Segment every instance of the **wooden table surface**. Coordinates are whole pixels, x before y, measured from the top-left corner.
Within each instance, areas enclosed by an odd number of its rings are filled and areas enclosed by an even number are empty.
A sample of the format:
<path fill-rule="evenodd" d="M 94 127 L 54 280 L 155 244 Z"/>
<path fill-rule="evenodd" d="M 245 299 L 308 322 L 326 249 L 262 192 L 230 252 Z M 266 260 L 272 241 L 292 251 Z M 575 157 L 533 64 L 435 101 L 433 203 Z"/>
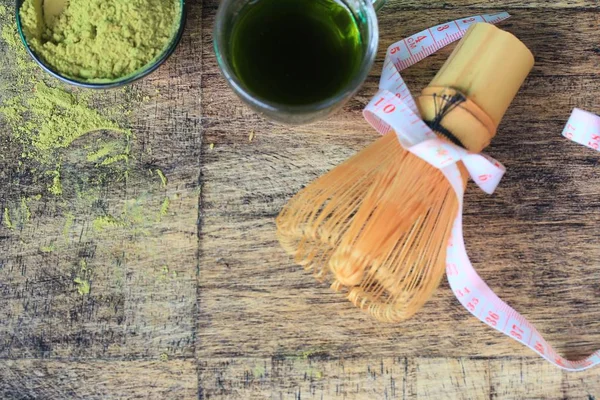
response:
<path fill-rule="evenodd" d="M 531 321 L 561 353 L 573 358 L 585 356 L 600 347 L 600 245 L 600 155 L 559 136 L 573 106 L 600 113 L 600 4 L 599 0 L 524 1 L 508 0 L 390 0 L 380 14 L 380 49 L 375 66 L 361 91 L 344 109 L 325 122 L 302 127 L 282 127 L 259 118 L 234 96 L 219 73 L 211 43 L 217 0 L 190 1 L 186 34 L 174 56 L 151 77 L 122 91 L 91 95 L 98 107 L 121 103 L 132 111 L 126 122 L 133 130 L 131 174 L 125 182 L 104 183 L 97 198 L 87 202 L 66 190 L 61 199 L 47 192 L 42 181 L 16 173 L 21 156 L 9 125 L 0 118 L 0 208 L 16 218 L 20 202 L 37 193 L 43 197 L 29 203 L 31 217 L 0 224 L 0 398 L 7 399 L 329 399 L 464 399 L 495 398 L 594 399 L 600 396 L 600 370 L 564 374 L 515 342 L 491 330 L 468 315 L 443 282 L 433 298 L 418 315 L 404 324 L 378 325 L 302 270 L 281 250 L 275 238 L 274 217 L 289 198 L 304 186 L 377 138 L 360 114 L 376 89 L 385 48 L 394 41 L 425 28 L 460 17 L 506 10 L 514 16 L 502 26 L 522 39 L 535 55 L 538 63 L 508 113 L 488 153 L 504 163 L 509 171 L 495 195 L 489 197 L 471 185 L 466 198 L 465 235 L 474 265 L 493 290 Z M 134 205 L 149 211 L 167 198 L 171 199 L 167 212 L 133 225 L 93 229 L 94 219 Z M 81 150 L 98 138 L 92 134 L 78 140 L 58 154 L 64 162 L 64 188 L 76 177 L 92 175 L 94 166 L 79 159 Z M 449 55 L 450 47 L 406 71 L 403 75 L 414 91 L 425 86 Z M 5 40 L 0 45 L 0 88 L 11 86 L 16 59 Z M 90 293 L 78 291 L 77 277 L 84 270 Z M 151 170 L 161 169 L 168 180 L 165 187 Z M 12 12 L 12 0 L 0 0 Z"/>

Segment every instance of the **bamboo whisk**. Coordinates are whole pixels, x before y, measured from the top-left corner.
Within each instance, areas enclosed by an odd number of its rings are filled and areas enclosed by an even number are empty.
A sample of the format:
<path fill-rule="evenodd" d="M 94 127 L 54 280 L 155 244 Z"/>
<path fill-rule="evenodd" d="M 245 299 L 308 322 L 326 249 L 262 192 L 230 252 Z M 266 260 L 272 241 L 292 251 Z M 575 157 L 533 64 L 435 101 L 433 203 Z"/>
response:
<path fill-rule="evenodd" d="M 458 199 L 442 172 L 402 148 L 393 131 L 378 140 L 298 193 L 284 208 L 277 219 L 278 237 L 283 247 L 294 256 L 297 263 L 312 271 L 318 279 L 325 279 L 331 271 L 334 290 L 346 290 L 349 300 L 381 321 L 396 322 L 409 318 L 423 306 L 438 286 L 445 270 L 446 248 L 453 223 L 458 211 Z M 481 23 L 472 26 L 439 73 L 416 100 L 424 121 L 439 135 L 474 152 L 480 152 L 492 139 L 503 116 L 533 65 L 533 55 L 517 38 L 491 25 Z M 468 179 L 468 174 L 463 164 L 458 164 L 465 187 Z"/>
<path fill-rule="evenodd" d="M 431 293 L 438 285 L 445 267 L 445 248 L 439 244 L 447 242 L 452 222 L 456 215 L 458 200 L 441 172 L 403 149 L 393 133 L 389 133 L 303 190 L 287 204 L 277 219 L 279 239 L 285 250 L 294 256 L 297 263 L 312 271 L 320 279 L 324 279 L 330 269 L 336 278 L 334 289 L 349 288 L 348 298 L 356 305 L 383 321 L 398 321 L 409 317 L 420 308 L 428 298 L 420 294 L 424 291 Z M 427 179 L 421 179 L 412 174 L 415 169 L 426 172 Z"/>

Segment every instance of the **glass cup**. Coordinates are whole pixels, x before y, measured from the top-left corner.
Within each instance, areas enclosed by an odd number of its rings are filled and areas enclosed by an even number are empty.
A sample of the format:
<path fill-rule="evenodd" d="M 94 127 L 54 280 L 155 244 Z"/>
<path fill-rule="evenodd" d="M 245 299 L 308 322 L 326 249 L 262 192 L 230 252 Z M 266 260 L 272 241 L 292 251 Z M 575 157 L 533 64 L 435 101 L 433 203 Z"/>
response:
<path fill-rule="evenodd" d="M 337 0 L 345 5 L 349 11 L 353 14 L 363 42 L 362 51 L 362 61 L 357 71 L 347 84 L 334 95 L 311 104 L 301 105 L 293 105 L 277 103 L 261 97 L 253 93 L 242 81 L 237 75 L 233 67 L 229 50 L 229 45 L 237 15 L 246 5 L 261 0 L 222 0 L 216 18 L 214 33 L 214 46 L 219 66 L 226 80 L 236 94 L 256 112 L 273 120 L 288 124 L 306 124 L 326 117 L 344 105 L 358 90 L 366 78 L 373 64 L 377 52 L 379 35 L 376 11 L 383 6 L 386 0 Z"/>

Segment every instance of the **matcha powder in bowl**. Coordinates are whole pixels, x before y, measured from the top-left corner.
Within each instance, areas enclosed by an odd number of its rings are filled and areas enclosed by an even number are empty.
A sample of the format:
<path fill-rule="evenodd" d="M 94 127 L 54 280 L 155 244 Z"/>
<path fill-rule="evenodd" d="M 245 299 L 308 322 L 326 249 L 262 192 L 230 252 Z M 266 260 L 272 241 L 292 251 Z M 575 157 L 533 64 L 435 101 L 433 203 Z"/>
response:
<path fill-rule="evenodd" d="M 18 0 L 17 5 L 17 23 L 21 37 L 30 54 L 46 71 L 65 82 L 83 87 L 106 88 L 121 86 L 143 77 L 157 69 L 174 51 L 182 35 L 185 21 L 184 0 Z"/>

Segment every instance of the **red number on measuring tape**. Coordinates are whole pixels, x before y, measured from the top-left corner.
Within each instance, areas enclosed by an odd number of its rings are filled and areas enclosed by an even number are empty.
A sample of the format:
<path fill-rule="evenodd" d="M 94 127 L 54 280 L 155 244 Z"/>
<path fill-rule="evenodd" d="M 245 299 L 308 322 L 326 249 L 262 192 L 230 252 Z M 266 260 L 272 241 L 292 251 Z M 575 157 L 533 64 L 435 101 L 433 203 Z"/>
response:
<path fill-rule="evenodd" d="M 562 367 L 564 367 L 564 364 L 560 358 L 560 357 L 557 356 L 555 359 L 555 363 Z"/>
<path fill-rule="evenodd" d="M 591 138 L 592 140 L 588 142 L 588 145 L 593 148 L 593 149 L 598 150 L 599 147 L 600 135 L 595 135 L 595 134 L 591 136 Z"/>
<path fill-rule="evenodd" d="M 443 157 L 448 155 L 449 153 L 447 149 L 441 147 L 437 149 L 436 153 L 439 157 Z"/>
<path fill-rule="evenodd" d="M 487 316 L 486 318 L 486 322 L 491 325 L 495 327 L 500 318 L 501 317 L 497 314 L 491 311 L 490 310 L 488 318 Z"/>
<path fill-rule="evenodd" d="M 454 159 L 450 157 L 449 157 L 445 159 L 440 161 L 440 165 L 443 166 L 450 164 L 454 162 Z"/>
<path fill-rule="evenodd" d="M 569 139 L 573 139 L 574 134 L 576 130 L 576 127 L 569 123 L 568 125 L 567 123 L 567 131 L 565 134 L 565 136 Z"/>
<path fill-rule="evenodd" d="M 477 298 L 473 298 L 471 302 L 467 303 L 467 307 L 470 311 L 474 311 L 476 306 L 478 305 L 479 301 Z"/>
<path fill-rule="evenodd" d="M 390 50 L 390 54 L 394 54 L 399 51 L 400 51 L 400 48 L 397 46 L 395 47 Z"/>
<path fill-rule="evenodd" d="M 428 36 L 421 36 L 416 39 L 416 43 L 418 43 L 428 38 L 426 37 Z"/>
<path fill-rule="evenodd" d="M 536 342 L 535 349 L 542 354 L 544 354 L 545 353 L 544 348 L 541 342 L 537 341 L 539 342 Z"/>
<path fill-rule="evenodd" d="M 395 105 L 391 104 L 389 104 L 384 107 L 383 111 L 387 114 L 394 112 L 396 109 Z"/>
<path fill-rule="evenodd" d="M 474 22 L 476 20 L 473 16 L 472 18 L 466 19 L 462 21 L 463 23 L 467 23 Z"/>
<path fill-rule="evenodd" d="M 513 324 L 512 329 L 510 333 L 512 336 L 520 340 L 522 339 L 522 336 L 524 331 L 519 327 Z"/>
<path fill-rule="evenodd" d="M 448 23 L 447 25 L 441 26 L 436 29 L 440 32 L 441 32 L 450 28 L 450 26 Z"/>

